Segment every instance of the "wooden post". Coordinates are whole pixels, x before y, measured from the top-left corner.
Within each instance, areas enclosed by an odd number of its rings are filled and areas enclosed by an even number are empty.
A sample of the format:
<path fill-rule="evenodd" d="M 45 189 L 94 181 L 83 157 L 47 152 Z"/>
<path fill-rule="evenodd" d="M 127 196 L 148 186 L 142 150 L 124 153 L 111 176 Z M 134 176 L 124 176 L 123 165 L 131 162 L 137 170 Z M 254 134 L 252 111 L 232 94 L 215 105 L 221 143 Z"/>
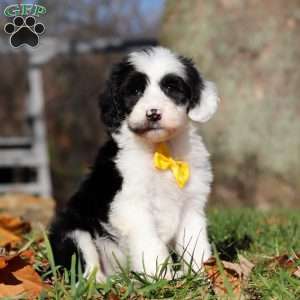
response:
<path fill-rule="evenodd" d="M 46 129 L 44 115 L 44 106 L 43 83 L 41 65 L 33 65 L 31 56 L 30 55 L 29 64 L 28 74 L 29 88 L 29 114 L 32 119 L 33 141 L 33 151 L 37 161 L 37 180 L 40 187 L 40 194 L 45 197 L 51 197 L 51 183 L 49 167 L 48 150 L 47 144 Z"/>

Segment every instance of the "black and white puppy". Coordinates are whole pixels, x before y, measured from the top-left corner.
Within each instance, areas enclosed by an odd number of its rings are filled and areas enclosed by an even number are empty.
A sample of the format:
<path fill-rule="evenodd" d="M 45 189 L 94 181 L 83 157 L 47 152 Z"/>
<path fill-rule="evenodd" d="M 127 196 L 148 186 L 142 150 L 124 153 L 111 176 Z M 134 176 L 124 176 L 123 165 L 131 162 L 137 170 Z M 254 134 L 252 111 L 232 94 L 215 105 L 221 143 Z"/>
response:
<path fill-rule="evenodd" d="M 52 245 L 56 263 L 69 268 L 73 252 L 78 254 L 84 267 L 84 275 L 87 276 L 97 267 L 97 280 L 102 281 L 107 276 L 116 272 L 116 258 L 120 264 L 129 265 L 132 270 L 153 275 L 169 255 L 169 247 L 173 247 L 177 254 L 189 262 L 193 255 L 193 269 L 198 270 L 211 253 L 207 235 L 204 209 L 210 190 L 212 175 L 208 152 L 196 131 L 197 123 L 209 120 L 216 110 L 219 101 L 215 85 L 202 79 L 191 60 L 178 55 L 163 47 L 155 47 L 130 53 L 127 57 L 113 68 L 104 93 L 100 99 L 102 118 L 109 135 L 109 139 L 99 152 L 92 170 L 77 192 L 70 200 L 66 208 L 57 215 L 50 229 L 50 241 Z M 158 144 L 163 143 L 167 146 L 173 158 L 189 163 L 190 177 L 184 188 L 179 188 L 171 171 L 158 170 L 153 164 L 153 156 Z"/>

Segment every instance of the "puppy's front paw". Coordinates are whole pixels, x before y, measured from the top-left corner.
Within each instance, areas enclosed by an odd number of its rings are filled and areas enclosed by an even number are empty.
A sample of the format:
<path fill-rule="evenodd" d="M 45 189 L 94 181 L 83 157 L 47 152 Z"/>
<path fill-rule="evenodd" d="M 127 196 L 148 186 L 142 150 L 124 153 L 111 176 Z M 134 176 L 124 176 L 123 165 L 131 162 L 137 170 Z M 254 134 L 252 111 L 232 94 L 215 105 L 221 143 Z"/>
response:
<path fill-rule="evenodd" d="M 211 248 L 209 244 L 208 244 L 204 247 L 203 248 L 203 254 L 201 260 L 201 264 L 202 264 L 208 260 L 212 255 Z"/>
<path fill-rule="evenodd" d="M 209 244 L 207 243 L 208 244 L 204 247 L 198 248 L 192 254 L 186 253 L 185 252 L 184 260 L 182 265 L 183 267 L 183 271 L 185 274 L 189 272 L 192 268 L 193 272 L 199 272 L 203 271 L 203 265 L 211 256 L 211 249 Z"/>
<path fill-rule="evenodd" d="M 95 266 L 87 266 L 83 275 L 84 278 L 87 279 L 96 271 L 95 279 L 97 283 L 101 283 L 105 282 L 107 278 L 106 277 L 100 269 L 99 271 L 99 267 Z"/>

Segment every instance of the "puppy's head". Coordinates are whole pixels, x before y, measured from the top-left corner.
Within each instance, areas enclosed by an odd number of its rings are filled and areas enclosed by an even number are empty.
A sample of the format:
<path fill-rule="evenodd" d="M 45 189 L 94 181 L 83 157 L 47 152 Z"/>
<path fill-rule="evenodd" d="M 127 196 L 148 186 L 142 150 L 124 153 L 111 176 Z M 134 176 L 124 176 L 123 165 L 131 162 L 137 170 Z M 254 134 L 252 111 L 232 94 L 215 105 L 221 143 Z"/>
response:
<path fill-rule="evenodd" d="M 205 122 L 215 113 L 218 103 L 218 95 L 214 84 L 202 79 L 191 60 L 175 54 L 166 48 L 155 47 L 144 50 L 133 52 L 126 57 L 123 61 L 114 66 L 106 87 L 105 91 L 100 98 L 100 105 L 103 121 L 110 132 L 115 133 L 124 124 L 136 135 L 149 141 L 155 143 L 168 140 L 184 129 L 189 121 L 200 122 Z"/>

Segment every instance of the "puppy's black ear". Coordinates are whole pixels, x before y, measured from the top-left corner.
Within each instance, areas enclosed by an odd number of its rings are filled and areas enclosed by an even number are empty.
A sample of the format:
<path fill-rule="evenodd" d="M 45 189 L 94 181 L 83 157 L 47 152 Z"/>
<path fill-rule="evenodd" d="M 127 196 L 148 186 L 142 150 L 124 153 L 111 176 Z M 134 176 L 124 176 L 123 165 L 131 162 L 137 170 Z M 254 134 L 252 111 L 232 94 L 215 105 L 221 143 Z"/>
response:
<path fill-rule="evenodd" d="M 120 126 L 121 125 L 120 118 L 117 105 L 118 99 L 116 98 L 113 84 L 110 79 L 106 82 L 106 86 L 103 92 L 101 93 L 99 101 L 99 105 L 101 114 L 101 118 L 104 125 L 107 127 L 108 131 L 113 132 L 117 130 Z"/>
<path fill-rule="evenodd" d="M 203 80 L 201 76 L 195 67 L 192 61 L 184 57 L 180 57 L 180 59 L 184 65 L 186 70 L 186 81 L 190 88 L 191 92 L 191 96 L 188 114 L 189 118 L 193 121 L 198 122 L 205 122 L 209 120 L 213 116 L 217 109 L 219 101 L 219 96 L 215 84 L 212 82 Z"/>
<path fill-rule="evenodd" d="M 122 84 L 128 75 L 132 68 L 125 57 L 125 59 L 117 64 L 113 66 L 109 79 L 106 83 L 106 86 L 103 92 L 100 96 L 99 105 L 101 112 L 101 117 L 104 124 L 111 133 L 117 131 L 125 117 L 124 106 L 122 96 L 120 92 L 120 88 Z"/>

